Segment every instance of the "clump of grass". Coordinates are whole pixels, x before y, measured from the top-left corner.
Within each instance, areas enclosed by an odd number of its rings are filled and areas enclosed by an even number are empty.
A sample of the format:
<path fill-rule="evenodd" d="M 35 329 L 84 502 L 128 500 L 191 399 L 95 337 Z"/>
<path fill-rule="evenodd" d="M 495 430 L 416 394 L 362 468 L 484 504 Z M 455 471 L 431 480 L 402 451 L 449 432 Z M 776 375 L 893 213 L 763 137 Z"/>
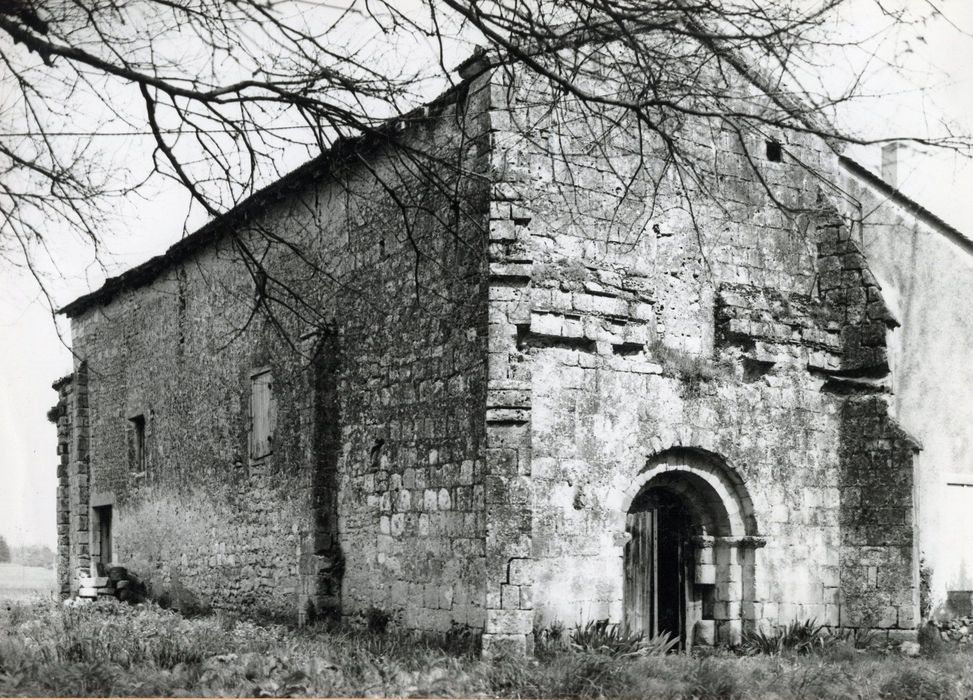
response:
<path fill-rule="evenodd" d="M 387 630 L 392 616 L 386 611 L 376 607 L 370 607 L 365 614 L 366 626 L 369 632 L 376 634 L 384 634 Z"/>
<path fill-rule="evenodd" d="M 548 697 L 588 698 L 619 697 L 632 692 L 639 687 L 639 680 L 632 664 L 626 663 L 620 658 L 615 658 L 598 653 L 579 653 L 563 658 L 558 666 L 549 666 L 546 673 L 540 677 L 544 681 L 538 689 L 541 695 Z"/>
<path fill-rule="evenodd" d="M 623 625 L 609 623 L 607 619 L 590 621 L 582 627 L 576 628 L 571 637 L 571 647 L 580 651 L 601 654 L 613 657 L 624 657 L 662 655 L 669 653 L 677 646 L 679 640 L 666 633 L 653 637 L 648 637 L 630 630 Z"/>
<path fill-rule="evenodd" d="M 728 662 L 711 657 L 700 659 L 691 678 L 690 691 L 690 697 L 700 700 L 735 700 L 742 695 L 741 685 L 737 677 L 737 669 L 730 667 Z"/>
<path fill-rule="evenodd" d="M 684 679 L 692 673 L 692 660 L 687 657 L 613 657 L 605 654 L 565 649 L 539 663 L 530 659 L 516 658 L 503 658 L 479 664 L 477 673 L 472 677 L 476 681 L 467 691 L 467 695 L 480 693 L 495 697 L 564 698 L 690 698 L 689 687 Z M 665 667 L 654 663 L 665 660 Z"/>
<path fill-rule="evenodd" d="M 936 625 L 929 621 L 920 628 L 918 633 L 917 640 L 919 644 L 922 655 L 931 658 L 936 658 L 942 655 L 946 648 L 946 644 L 942 638 L 940 631 Z"/>
<path fill-rule="evenodd" d="M 481 642 L 479 630 L 472 628 L 467 625 L 453 622 L 449 630 L 445 632 L 442 638 L 442 647 L 444 652 L 452 656 L 461 656 L 478 657 L 481 650 Z"/>
<path fill-rule="evenodd" d="M 198 663 L 211 655 L 219 653 L 225 648 L 224 632 L 215 618 L 192 622 L 175 613 L 150 605 L 136 608 L 112 603 L 100 603 L 81 608 L 61 609 L 37 606 L 38 617 L 17 627 L 34 657 L 50 663 L 75 662 L 86 664 L 105 663 L 127 668 L 147 664 L 163 669 L 170 669 L 182 663 Z"/>
<path fill-rule="evenodd" d="M 845 700 L 861 697 L 860 688 L 849 687 L 846 670 L 835 664 L 834 660 L 826 653 L 822 656 L 805 657 L 806 663 L 795 664 L 787 675 L 786 691 L 785 696 L 794 700 L 808 699 L 815 700 L 830 698 Z"/>
<path fill-rule="evenodd" d="M 851 643 L 841 640 L 837 640 L 832 643 L 826 644 L 820 653 L 823 658 L 832 663 L 853 662 L 864 649 L 857 648 Z"/>
<path fill-rule="evenodd" d="M 951 700 L 959 697 L 956 680 L 922 666 L 910 667 L 896 673 L 882 684 L 880 688 L 881 697 L 888 700 Z"/>
<path fill-rule="evenodd" d="M 554 620 L 551 624 L 543 628 L 535 629 L 533 633 L 534 637 L 534 642 L 535 654 L 543 658 L 565 650 L 568 646 L 570 642 L 570 635 L 568 634 L 564 624 L 558 620 Z"/>
<path fill-rule="evenodd" d="M 828 642 L 834 644 L 839 643 L 847 645 L 854 649 L 862 650 L 874 647 L 877 643 L 878 637 L 874 630 L 866 628 L 842 628 L 844 629 L 834 630 L 829 635 Z"/>
<path fill-rule="evenodd" d="M 829 635 L 823 625 L 818 624 L 813 620 L 794 621 L 786 625 L 776 627 L 766 632 L 762 630 L 744 631 L 740 647 L 741 653 L 748 654 L 780 655 L 788 653 L 799 654 L 806 654 L 825 647 L 829 640 Z"/>
<path fill-rule="evenodd" d="M 538 265 L 534 274 L 535 282 L 547 286 L 555 285 L 566 291 L 582 291 L 586 282 L 592 280 L 593 276 L 592 272 L 586 267 L 582 261 L 575 259 L 560 259 L 551 263 Z"/>
<path fill-rule="evenodd" d="M 656 340 L 649 347 L 650 355 L 662 366 L 664 374 L 675 377 L 681 380 L 686 398 L 698 397 L 702 392 L 702 384 L 710 382 L 732 371 L 727 362 L 717 362 L 706 356 L 690 353 L 666 346 L 660 340 Z"/>

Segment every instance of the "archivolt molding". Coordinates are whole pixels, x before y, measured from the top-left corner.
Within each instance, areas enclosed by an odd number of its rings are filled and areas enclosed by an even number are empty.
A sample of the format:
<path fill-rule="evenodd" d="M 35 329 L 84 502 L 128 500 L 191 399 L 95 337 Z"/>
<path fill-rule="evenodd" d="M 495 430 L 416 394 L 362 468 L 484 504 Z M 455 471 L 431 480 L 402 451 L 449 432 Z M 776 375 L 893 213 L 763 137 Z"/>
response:
<path fill-rule="evenodd" d="M 626 489 L 621 492 L 617 508 L 621 514 L 627 513 L 635 499 L 650 482 L 662 486 L 686 499 L 692 505 L 708 535 L 738 538 L 755 538 L 759 536 L 753 505 L 740 475 L 718 455 L 700 448 L 688 447 L 673 447 L 654 454 L 647 459 L 644 467 Z"/>

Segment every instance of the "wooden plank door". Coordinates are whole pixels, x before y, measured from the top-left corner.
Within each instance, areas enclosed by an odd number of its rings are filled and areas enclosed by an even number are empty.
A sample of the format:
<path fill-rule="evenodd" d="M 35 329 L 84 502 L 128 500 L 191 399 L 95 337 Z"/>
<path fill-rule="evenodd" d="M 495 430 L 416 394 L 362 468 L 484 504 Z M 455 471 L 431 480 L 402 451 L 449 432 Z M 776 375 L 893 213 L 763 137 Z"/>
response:
<path fill-rule="evenodd" d="M 658 512 L 654 509 L 630 513 L 626 516 L 626 530 L 631 536 L 624 550 L 624 621 L 629 630 L 649 636 L 658 634 L 658 587 L 657 583 L 658 569 Z"/>

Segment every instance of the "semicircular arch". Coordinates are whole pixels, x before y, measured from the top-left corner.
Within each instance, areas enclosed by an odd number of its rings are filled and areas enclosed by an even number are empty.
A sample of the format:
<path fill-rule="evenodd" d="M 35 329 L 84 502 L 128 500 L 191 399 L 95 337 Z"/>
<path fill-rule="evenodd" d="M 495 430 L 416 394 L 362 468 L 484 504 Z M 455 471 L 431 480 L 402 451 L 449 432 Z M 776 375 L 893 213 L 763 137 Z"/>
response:
<path fill-rule="evenodd" d="M 680 497 L 692 507 L 694 524 L 710 535 L 742 537 L 759 535 L 753 505 L 742 479 L 719 455 L 701 449 L 674 447 L 655 454 L 648 458 L 644 467 L 626 492 L 621 504 L 621 512 L 629 512 L 633 506 L 638 507 L 638 500 L 651 488 L 662 488 Z"/>

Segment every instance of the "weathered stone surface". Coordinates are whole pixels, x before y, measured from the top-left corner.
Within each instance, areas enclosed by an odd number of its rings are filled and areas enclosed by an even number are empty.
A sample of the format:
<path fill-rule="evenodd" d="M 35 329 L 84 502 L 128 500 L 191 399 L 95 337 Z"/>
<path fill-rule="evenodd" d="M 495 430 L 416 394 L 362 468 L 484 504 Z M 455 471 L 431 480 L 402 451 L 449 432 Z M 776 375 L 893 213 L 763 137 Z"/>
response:
<path fill-rule="evenodd" d="M 100 588 L 108 585 L 109 581 L 108 577 L 81 577 L 78 584 L 83 587 Z"/>
<path fill-rule="evenodd" d="M 483 238 L 488 184 L 476 178 L 458 184 L 464 220 L 431 217 L 415 225 L 411 244 L 388 227 L 402 214 L 381 183 L 398 167 L 393 155 L 368 167 L 312 174 L 294 184 L 248 223 L 179 260 L 132 290 L 121 289 L 107 301 L 73 314 L 73 339 L 79 362 L 75 376 L 61 387 L 64 425 L 59 431 L 59 453 L 69 456 L 59 506 L 63 591 L 75 587 L 64 574 L 88 563 L 87 487 L 114 498 L 114 557 L 145 581 L 156 595 L 191 598 L 200 605 L 297 617 L 383 608 L 403 627 L 445 630 L 453 623 L 483 628 L 485 383 L 487 263 Z M 483 169 L 482 158 L 458 146 L 483 117 L 483 93 L 474 84 L 442 108 L 437 128 L 411 136 L 440 147 L 466 173 Z M 282 244 L 263 259 L 264 268 L 292 290 L 301 319 L 282 306 L 250 318 L 256 286 L 234 237 L 255 248 L 274 235 L 307 253 L 303 259 Z M 251 374 L 269 368 L 276 422 L 269 454 L 255 456 L 251 445 Z M 494 395 L 501 409 L 515 412 L 523 402 L 522 388 L 502 387 Z M 402 182 L 400 195 L 413 202 L 437 197 L 435 186 Z M 133 417 L 144 421 L 144 471 L 134 464 Z M 530 272 L 514 264 L 489 271 L 505 281 Z M 416 599 L 415 590 L 449 581 L 448 593 Z M 434 205 L 449 213 L 452 204 L 443 198 Z"/>
<path fill-rule="evenodd" d="M 89 506 L 114 507 L 114 557 L 161 593 L 202 605 L 296 616 L 386 610 L 402 628 L 443 631 L 459 623 L 483 632 L 484 653 L 530 652 L 534 628 L 553 622 L 627 621 L 626 558 L 633 541 L 627 519 L 648 489 L 666 493 L 694 514 L 684 545 L 694 555 L 686 637 L 736 643 L 745 628 L 812 618 L 826 625 L 911 630 L 917 621 L 912 500 L 914 443 L 891 419 L 880 380 L 888 371 L 885 331 L 895 324 L 857 246 L 821 199 L 818 182 L 798 162 L 759 163 L 768 178 L 759 178 L 745 152 L 760 152 L 762 141 L 729 133 L 719 122 L 687 131 L 702 161 L 721 164 L 717 205 L 658 172 L 661 164 L 632 159 L 632 142 L 620 134 L 597 156 L 577 151 L 600 119 L 567 102 L 560 145 L 525 138 L 511 126 L 537 117 L 533 91 L 546 89 L 514 71 L 496 71 L 463 86 L 423 127 L 403 135 L 462 165 L 456 202 L 423 181 L 406 180 L 400 191 L 423 214 L 406 233 L 395 201 L 375 178 L 396 172 L 395 151 L 370 153 L 370 166 L 311 172 L 242 225 L 160 265 L 158 273 L 72 314 L 77 371 L 58 385 L 59 562 L 64 593 L 80 582 L 66 573 L 100 560 Z M 251 276 L 239 245 L 262 246 L 269 232 L 310 253 L 311 261 L 271 245 L 263 263 L 313 318 L 285 309 L 253 315 L 253 299 L 281 289 Z M 790 134 L 788 150 L 827 170 L 827 147 L 806 134 Z M 765 182 L 806 215 L 787 219 L 766 193 Z M 252 382 L 269 371 L 271 395 L 254 393 Z"/>

